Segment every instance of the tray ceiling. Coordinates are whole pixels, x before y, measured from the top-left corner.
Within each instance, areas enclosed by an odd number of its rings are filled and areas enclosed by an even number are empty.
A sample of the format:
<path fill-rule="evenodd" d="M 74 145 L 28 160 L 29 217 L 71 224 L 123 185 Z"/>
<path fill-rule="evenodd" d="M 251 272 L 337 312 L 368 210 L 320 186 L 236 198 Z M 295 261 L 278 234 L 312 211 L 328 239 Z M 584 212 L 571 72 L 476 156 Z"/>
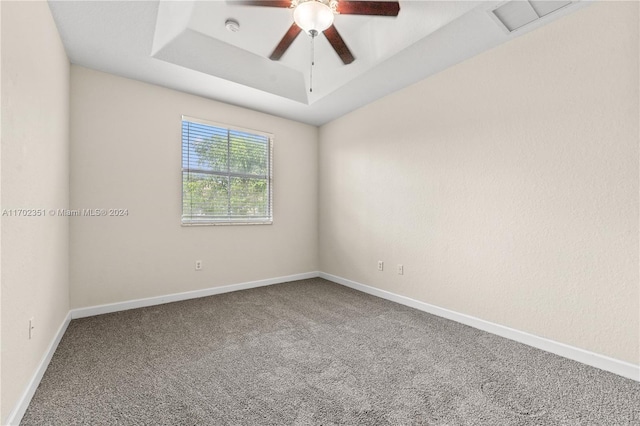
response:
<path fill-rule="evenodd" d="M 313 92 L 309 92 L 309 77 L 311 57 L 311 38 L 301 33 L 280 61 L 271 61 L 268 57 L 293 21 L 291 9 L 243 6 L 230 1 L 55 1 L 49 3 L 68 55 L 72 63 L 316 125 L 321 125 L 380 97 L 425 78 L 450 66 L 543 25 L 588 3 L 584 1 L 570 5 L 512 33 L 505 32 L 491 15 L 493 10 L 505 2 L 451 1 L 400 1 L 400 14 L 396 17 L 337 15 L 334 24 L 357 59 L 351 64 L 344 65 L 322 35 L 315 39 L 315 65 L 313 71 Z M 226 19 L 234 19 L 241 25 L 238 32 L 228 31 L 225 26 Z"/>

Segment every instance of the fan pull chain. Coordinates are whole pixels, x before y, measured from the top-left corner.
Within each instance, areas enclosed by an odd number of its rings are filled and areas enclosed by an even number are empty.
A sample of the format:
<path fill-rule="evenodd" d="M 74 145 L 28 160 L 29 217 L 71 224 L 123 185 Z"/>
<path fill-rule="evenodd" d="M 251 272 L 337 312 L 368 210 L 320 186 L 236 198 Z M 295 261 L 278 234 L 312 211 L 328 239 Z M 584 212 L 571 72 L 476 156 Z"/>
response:
<path fill-rule="evenodd" d="M 312 30 L 309 32 L 311 36 L 311 57 L 310 78 L 310 92 L 313 92 L 313 68 L 315 64 L 315 60 L 314 45 L 315 38 L 318 33 L 316 30 Z"/>

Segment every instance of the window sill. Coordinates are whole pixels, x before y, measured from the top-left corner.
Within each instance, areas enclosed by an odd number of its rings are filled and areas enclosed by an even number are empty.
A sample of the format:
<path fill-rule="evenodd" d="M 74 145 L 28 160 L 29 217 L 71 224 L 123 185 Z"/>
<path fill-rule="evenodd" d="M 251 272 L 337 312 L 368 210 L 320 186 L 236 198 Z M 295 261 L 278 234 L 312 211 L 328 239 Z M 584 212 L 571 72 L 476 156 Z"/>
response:
<path fill-rule="evenodd" d="M 273 225 L 273 220 L 268 221 L 255 221 L 247 222 L 249 221 L 237 222 L 232 221 L 228 222 L 215 222 L 211 221 L 207 222 L 182 222 L 181 226 L 185 227 L 214 226 L 236 226 L 259 225 Z"/>

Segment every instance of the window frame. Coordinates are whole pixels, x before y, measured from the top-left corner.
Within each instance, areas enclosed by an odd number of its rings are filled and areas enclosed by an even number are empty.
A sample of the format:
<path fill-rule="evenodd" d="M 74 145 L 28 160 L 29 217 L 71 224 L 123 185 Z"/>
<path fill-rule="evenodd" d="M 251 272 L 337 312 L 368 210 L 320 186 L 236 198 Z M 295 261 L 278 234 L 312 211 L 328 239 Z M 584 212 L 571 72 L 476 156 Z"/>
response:
<path fill-rule="evenodd" d="M 226 124 L 198 118 L 186 115 L 182 115 L 181 122 L 181 161 L 180 165 L 181 171 L 181 225 L 189 227 L 194 226 L 218 226 L 241 225 L 269 225 L 273 224 L 273 147 L 275 138 L 273 133 Z M 267 153 L 267 173 L 266 177 L 267 191 L 267 215 L 263 217 L 231 218 L 229 217 L 217 219 L 209 217 L 205 219 L 197 220 L 192 216 L 186 219 L 184 209 L 185 194 L 184 187 L 184 173 L 190 170 L 183 167 L 184 153 L 182 146 L 184 138 L 182 131 L 185 121 L 232 131 L 236 131 L 266 137 L 268 142 Z M 198 172 L 214 176 L 241 177 L 254 178 L 257 176 L 228 171 L 226 173 L 202 171 Z"/>

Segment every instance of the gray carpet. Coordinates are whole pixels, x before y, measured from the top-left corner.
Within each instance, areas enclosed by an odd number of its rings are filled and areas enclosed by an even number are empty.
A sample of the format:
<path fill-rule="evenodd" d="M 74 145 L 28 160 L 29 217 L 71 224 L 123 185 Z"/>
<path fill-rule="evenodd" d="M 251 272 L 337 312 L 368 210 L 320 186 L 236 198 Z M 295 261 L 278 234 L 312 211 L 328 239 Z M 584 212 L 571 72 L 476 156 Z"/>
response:
<path fill-rule="evenodd" d="M 318 278 L 71 321 L 21 424 L 26 425 L 498 425 L 640 425 L 640 383 L 574 362 L 460 324 L 367 295 Z"/>

